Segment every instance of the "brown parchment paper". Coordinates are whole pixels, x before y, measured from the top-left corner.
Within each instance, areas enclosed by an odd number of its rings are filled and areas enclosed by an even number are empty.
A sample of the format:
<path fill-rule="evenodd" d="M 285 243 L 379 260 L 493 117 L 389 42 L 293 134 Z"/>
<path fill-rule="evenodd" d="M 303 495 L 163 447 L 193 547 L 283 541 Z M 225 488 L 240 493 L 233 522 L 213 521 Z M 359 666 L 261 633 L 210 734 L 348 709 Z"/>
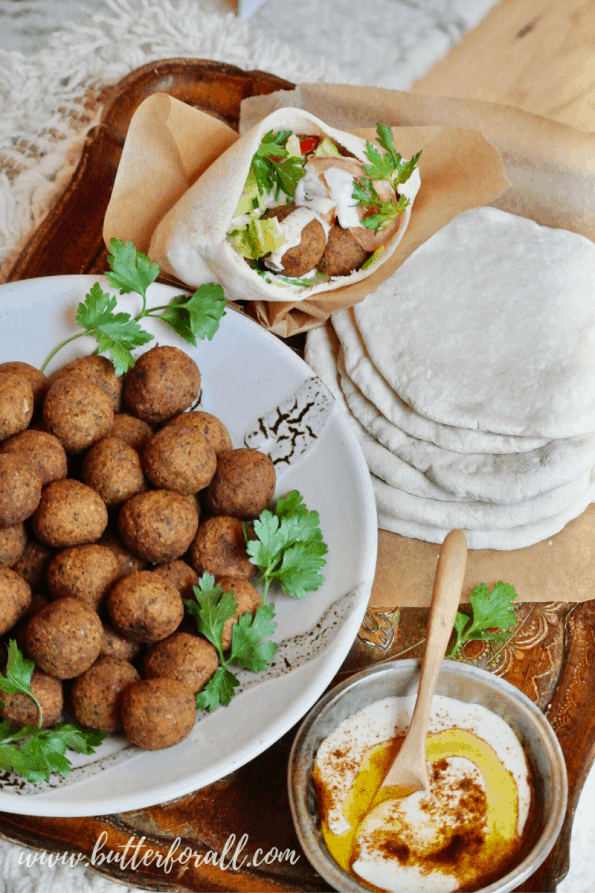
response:
<path fill-rule="evenodd" d="M 353 130 L 374 125 L 379 119 L 405 133 L 404 128 L 447 126 L 454 128 L 472 128 L 482 132 L 501 152 L 510 187 L 490 203 L 508 212 L 528 217 L 543 225 L 571 230 L 595 241 L 595 134 L 585 134 L 565 125 L 510 107 L 481 101 L 435 97 L 387 90 L 336 85 L 306 84 L 295 90 L 247 100 L 242 105 L 242 127 L 250 127 L 255 119 L 286 103 L 305 109 L 338 128 Z M 514 551 L 470 550 L 461 601 L 466 602 L 473 587 L 482 581 L 491 586 L 500 579 L 514 584 L 520 601 L 545 602 L 550 601 L 579 602 L 595 598 L 595 504 L 558 534 L 531 547 Z M 369 605 L 379 607 L 424 607 L 430 604 L 439 546 L 380 530 L 377 571 Z M 411 224 L 406 237 L 416 237 Z M 451 157 L 451 164 L 456 167 L 456 157 Z"/>
<path fill-rule="evenodd" d="M 111 237 L 131 241 L 137 249 L 146 253 L 155 227 L 165 214 L 216 158 L 238 139 L 238 134 L 221 121 L 163 93 L 158 93 L 144 100 L 134 114 L 131 120 L 104 223 L 104 240 L 108 247 Z"/>
<path fill-rule="evenodd" d="M 499 151 L 477 130 L 450 126 L 428 127 L 395 128 L 395 145 L 405 158 L 423 149 L 420 161 L 421 187 L 414 204 L 408 229 L 394 254 L 382 265 L 363 280 L 300 302 L 256 301 L 248 305 L 248 312 L 264 326 L 284 338 L 323 323 L 333 311 L 359 302 L 393 272 L 415 249 L 460 212 L 492 201 L 509 186 Z M 137 248 L 146 252 L 157 223 L 216 158 L 237 140 L 237 134 L 217 120 L 164 94 L 156 94 L 143 102 L 132 117 L 104 225 L 104 240 L 108 246 L 112 237 L 132 241 Z M 349 128 L 364 138 L 374 139 L 375 126 L 367 129 Z M 257 106 L 251 106 L 253 115 Z"/>

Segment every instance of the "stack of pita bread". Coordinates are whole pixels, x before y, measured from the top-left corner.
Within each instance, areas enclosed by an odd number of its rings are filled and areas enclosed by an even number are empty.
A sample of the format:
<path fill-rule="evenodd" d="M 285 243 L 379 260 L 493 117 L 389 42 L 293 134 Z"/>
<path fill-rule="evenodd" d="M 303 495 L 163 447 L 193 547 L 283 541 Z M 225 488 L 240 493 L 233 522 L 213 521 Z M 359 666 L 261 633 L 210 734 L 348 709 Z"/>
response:
<path fill-rule="evenodd" d="M 464 212 L 422 245 L 375 292 L 353 308 L 335 312 L 325 327 L 309 332 L 305 358 L 347 412 L 359 436 L 373 480 L 381 528 L 437 544 L 451 528 L 464 528 L 471 549 L 521 549 L 554 535 L 595 500 L 595 245 L 580 235 L 539 226 L 532 221 L 487 207 Z"/>

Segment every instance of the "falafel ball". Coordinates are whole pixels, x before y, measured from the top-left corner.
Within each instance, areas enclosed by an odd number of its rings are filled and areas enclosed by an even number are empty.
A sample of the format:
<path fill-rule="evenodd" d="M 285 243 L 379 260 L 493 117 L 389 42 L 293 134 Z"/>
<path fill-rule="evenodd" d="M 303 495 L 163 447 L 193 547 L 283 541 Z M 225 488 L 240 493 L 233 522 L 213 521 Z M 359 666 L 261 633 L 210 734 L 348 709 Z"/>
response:
<path fill-rule="evenodd" d="M 67 475 L 67 458 L 65 450 L 58 438 L 49 433 L 37 430 L 26 430 L 6 441 L 0 448 L 0 454 L 13 454 L 26 456 L 29 460 L 33 471 L 39 476 L 42 487 L 56 480 L 64 479 Z"/>
<path fill-rule="evenodd" d="M 27 541 L 25 526 L 21 523 L 16 524 L 5 528 L 0 528 L 0 567 L 11 567 L 17 562 L 24 552 Z"/>
<path fill-rule="evenodd" d="M 147 567 L 147 562 L 129 551 L 122 543 L 117 535 L 108 527 L 97 544 L 107 547 L 118 561 L 119 568 L 118 579 L 136 571 L 143 570 Z"/>
<path fill-rule="evenodd" d="M 175 491 L 185 495 L 194 494 L 208 486 L 214 475 L 217 467 L 217 457 L 214 449 L 203 434 L 191 427 L 178 426 L 173 428 L 165 427 L 154 436 L 145 447 L 142 456 L 142 465 L 146 475 L 154 486 Z"/>
<path fill-rule="evenodd" d="M 167 423 L 166 428 L 188 427 L 193 428 L 202 433 L 213 447 L 217 455 L 225 450 L 233 449 L 232 441 L 227 429 L 219 419 L 210 413 L 202 411 L 189 411 L 176 416 Z"/>
<path fill-rule="evenodd" d="M 27 541 L 23 552 L 12 567 L 18 573 L 23 577 L 30 586 L 33 592 L 37 591 L 40 587 L 45 586 L 45 579 L 48 565 L 56 552 L 36 539 L 32 538 Z"/>
<path fill-rule="evenodd" d="M 179 592 L 171 585 L 150 571 L 140 571 L 127 576 L 118 582 L 108 597 L 108 609 L 111 620 L 116 630 L 126 637 L 139 642 L 153 642 L 161 640 L 175 631 L 182 621 L 184 614 L 184 605 Z"/>
<path fill-rule="evenodd" d="M 30 690 L 41 706 L 42 716 L 41 728 L 45 729 L 54 725 L 60 718 L 63 708 L 63 686 L 61 680 L 48 675 L 36 668 L 33 672 L 30 684 Z M 39 721 L 39 711 L 37 705 L 28 695 L 21 692 L 10 694 L 2 692 L 2 699 L 4 706 L 0 707 L 0 717 L 4 720 L 18 726 L 32 725 L 37 726 Z"/>
<path fill-rule="evenodd" d="M 62 679 L 74 678 L 87 670 L 98 657 L 101 647 L 103 635 L 102 625 L 96 612 L 85 602 L 77 598 L 65 597 L 52 602 L 37 613 L 29 620 L 25 630 L 26 649 L 32 660 L 43 670 L 50 675 Z"/>
<path fill-rule="evenodd" d="M 240 616 L 248 612 L 254 617 L 257 607 L 262 606 L 262 599 L 260 594 L 249 582 L 238 578 L 227 577 L 221 578 L 217 581 L 221 586 L 223 592 L 233 591 L 238 607 L 236 613 L 224 625 L 221 638 L 223 650 L 228 650 L 232 644 L 232 632 L 233 626 L 237 623 Z"/>
<path fill-rule="evenodd" d="M 268 506 L 273 497 L 276 480 L 274 465 L 270 457 L 254 449 L 243 448 L 235 450 L 225 451 L 218 456 L 216 472 L 206 492 L 208 506 L 214 514 L 232 516 L 245 520 L 254 519 Z"/>
<path fill-rule="evenodd" d="M 32 418 L 34 406 L 33 392 L 29 380 L 13 373 L 0 373 L 0 443 L 12 436 L 25 430 L 28 426 Z"/>
<path fill-rule="evenodd" d="M 144 447 L 153 435 L 153 431 L 147 423 L 131 415 L 124 413 L 117 413 L 114 417 L 114 421 L 112 427 L 108 433 L 108 437 L 116 437 L 122 440 L 138 452 L 141 452 Z"/>
<path fill-rule="evenodd" d="M 299 244 L 286 250 L 283 254 L 280 262 L 284 275 L 292 277 L 300 277 L 314 269 L 325 251 L 326 241 L 325 231 L 320 221 L 314 218 L 303 227 Z M 280 223 L 297 211 L 300 217 L 309 210 L 305 208 L 297 208 L 296 204 L 293 202 L 286 205 L 270 209 L 262 217 L 266 219 L 276 217 Z"/>
<path fill-rule="evenodd" d="M 201 377 L 196 363 L 186 354 L 177 348 L 166 346 L 153 348 L 140 357 L 133 368 L 127 373 L 123 393 L 125 402 L 133 414 L 148 423 L 163 422 L 188 408 L 199 397 Z"/>
<path fill-rule="evenodd" d="M 120 410 L 123 384 L 122 378 L 117 376 L 114 366 L 110 360 L 104 357 L 95 355 L 87 355 L 71 361 L 51 376 L 50 385 L 67 375 L 76 375 L 98 386 L 108 397 L 115 414 Z"/>
<path fill-rule="evenodd" d="M 153 490 L 134 497 L 124 504 L 120 512 L 118 520 L 120 535 L 126 547 L 132 552 L 147 561 L 155 563 L 164 563 L 180 557 L 187 550 L 195 535 L 198 527 L 198 516 L 194 508 L 184 496 L 167 490 Z"/>
<path fill-rule="evenodd" d="M 218 669 L 218 656 L 215 647 L 204 638 L 184 632 L 176 632 L 151 647 L 144 658 L 145 678 L 165 677 L 175 679 L 186 686 L 195 694 L 202 690 Z"/>
<path fill-rule="evenodd" d="M 30 461 L 26 456 L 8 453 L 0 455 L 0 529 L 14 525 L 30 517 L 39 505 L 41 496 L 41 483 L 37 474 L 33 471 Z"/>
<path fill-rule="evenodd" d="M 119 564 L 115 556 L 107 547 L 96 544 L 87 544 L 68 548 L 58 553 L 49 564 L 47 575 L 47 585 L 53 599 L 70 596 L 80 598 L 97 611 L 101 610 L 112 587 L 119 579 Z"/>
<path fill-rule="evenodd" d="M 315 268 L 331 277 L 346 276 L 355 270 L 359 270 L 369 255 L 359 244 L 349 230 L 341 227 L 338 223 L 334 223 L 329 232 L 328 239 L 323 253 Z"/>
<path fill-rule="evenodd" d="M 83 726 L 107 733 L 119 732 L 122 728 L 121 703 L 123 694 L 127 687 L 141 678 L 131 663 L 111 657 L 104 657 L 98 659 L 90 668 L 76 679 L 71 690 L 71 700 L 75 719 Z"/>
<path fill-rule="evenodd" d="M 100 657 L 105 656 L 113 657 L 120 660 L 131 661 L 137 657 L 141 650 L 141 643 L 127 639 L 117 632 L 109 623 L 103 623 L 103 636 Z"/>
<path fill-rule="evenodd" d="M 50 484 L 43 490 L 39 505 L 33 516 L 33 526 L 36 536 L 45 544 L 57 549 L 94 542 L 102 535 L 107 525 L 108 517 L 106 505 L 95 490 L 75 480 L 64 479 Z"/>
<path fill-rule="evenodd" d="M 43 409 L 43 422 L 47 431 L 59 439 L 67 453 L 75 454 L 82 453 L 98 440 L 107 435 L 113 423 L 114 414 L 111 399 L 98 385 L 79 375 L 64 375 L 52 383 L 45 398 Z"/>
<path fill-rule="evenodd" d="M 32 389 L 35 409 L 38 409 L 42 403 L 49 386 L 49 382 L 45 374 L 30 364 L 20 361 L 9 361 L 0 364 L 0 373 L 12 373 L 26 379 L 29 383 Z"/>
<path fill-rule="evenodd" d="M 193 598 L 193 586 L 198 585 L 198 576 L 194 570 L 184 561 L 178 559 L 155 567 L 152 572 L 157 576 L 173 586 L 180 594 L 183 599 L 188 598 Z"/>
<path fill-rule="evenodd" d="M 121 439 L 113 437 L 105 437 L 94 444 L 85 456 L 82 468 L 82 480 L 99 494 L 109 508 L 120 505 L 146 489 L 146 484 L 138 453 Z"/>
<path fill-rule="evenodd" d="M 12 569 L 0 567 L 0 635 L 10 630 L 26 612 L 31 602 L 31 589 L 24 579 Z"/>
<path fill-rule="evenodd" d="M 185 686 L 176 680 L 162 677 L 143 680 L 134 683 L 125 690 L 122 700 L 121 714 L 125 735 L 132 744 L 147 750 L 158 750 L 173 746 L 181 741 L 189 735 L 194 725 L 196 710 L 194 694 Z"/>
<path fill-rule="evenodd" d="M 209 518 L 199 527 L 195 538 L 190 548 L 190 560 L 193 568 L 199 576 L 207 572 L 216 577 L 221 576 L 235 577 L 250 579 L 256 572 L 256 568 L 249 560 L 246 550 L 246 539 L 244 533 L 244 526 L 239 519 L 222 515 Z M 249 538 L 254 538 L 254 532 L 246 528 Z"/>

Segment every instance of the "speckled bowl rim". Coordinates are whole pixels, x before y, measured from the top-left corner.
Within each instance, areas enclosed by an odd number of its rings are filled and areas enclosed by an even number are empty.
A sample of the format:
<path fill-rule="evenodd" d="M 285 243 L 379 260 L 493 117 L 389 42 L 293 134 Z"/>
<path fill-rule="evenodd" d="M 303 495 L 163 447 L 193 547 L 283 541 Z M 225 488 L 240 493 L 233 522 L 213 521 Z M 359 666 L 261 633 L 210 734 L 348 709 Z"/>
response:
<path fill-rule="evenodd" d="M 343 893 L 369 893 L 369 888 L 361 885 L 341 868 L 329 854 L 320 831 L 312 775 L 314 758 L 321 741 L 345 719 L 367 704 L 384 697 L 416 692 L 421 661 L 409 659 L 366 669 L 342 682 L 326 694 L 309 712 L 298 729 L 289 758 L 288 775 L 289 801 L 295 828 L 302 848 L 314 868 L 334 889 Z M 460 698 L 471 703 L 485 703 L 479 693 L 486 690 L 499 699 L 499 710 L 489 705 L 512 725 L 516 722 L 528 725 L 534 740 L 530 741 L 516 729 L 523 744 L 535 774 L 538 761 L 545 761 L 548 773 L 539 772 L 543 795 L 543 827 L 538 839 L 524 859 L 500 880 L 482 889 L 476 893 L 509 893 L 535 872 L 547 857 L 555 844 L 565 818 L 568 790 L 565 760 L 555 733 L 544 715 L 532 701 L 510 683 L 482 669 L 451 661 L 444 661 L 437 687 L 437 694 L 450 694 L 450 687 L 474 682 L 475 700 Z M 355 693 L 361 695 L 357 703 L 353 702 Z M 362 697 L 363 692 L 369 694 L 368 698 Z M 386 691 L 379 693 L 384 684 Z"/>

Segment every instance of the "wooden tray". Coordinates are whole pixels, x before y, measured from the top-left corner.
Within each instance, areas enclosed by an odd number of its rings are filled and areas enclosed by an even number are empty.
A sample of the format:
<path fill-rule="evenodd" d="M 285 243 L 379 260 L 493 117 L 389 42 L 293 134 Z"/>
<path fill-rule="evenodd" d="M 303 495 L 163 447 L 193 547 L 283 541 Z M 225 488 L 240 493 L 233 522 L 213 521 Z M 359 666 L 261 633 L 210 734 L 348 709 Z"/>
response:
<path fill-rule="evenodd" d="M 58 853 L 82 853 L 90 863 L 97 840 L 103 833 L 101 854 L 122 852 L 130 837 L 164 857 L 177 836 L 196 853 L 221 852 L 230 835 L 250 836 L 241 855 L 248 857 L 241 870 L 224 869 L 208 864 L 157 868 L 156 864 L 120 867 L 113 862 L 94 863 L 95 870 L 121 883 L 163 891 L 247 891 L 251 893 L 329 890 L 302 854 L 293 829 L 286 791 L 287 760 L 293 736 L 290 732 L 261 756 L 228 777 L 176 801 L 135 812 L 81 819 L 37 818 L 0 813 L 0 836 L 17 843 Z M 109 95 L 100 124 L 89 133 L 80 163 L 67 190 L 22 252 L 8 280 L 72 273 L 102 273 L 106 268 L 106 253 L 100 233 L 130 118 L 141 101 L 154 92 L 165 92 L 217 117 L 237 129 L 241 99 L 293 87 L 290 83 L 260 71 L 246 72 L 232 66 L 203 60 L 173 59 L 147 65 L 125 78 Z M 595 682 L 595 600 L 578 605 L 554 603 L 523 605 L 514 638 L 495 651 L 476 644 L 461 658 L 502 675 L 535 701 L 545 711 L 557 734 L 566 757 L 569 776 L 569 811 L 556 848 L 541 869 L 521 888 L 525 891 L 553 891 L 568 871 L 568 851 L 573 816 L 584 780 L 595 758 L 595 710 L 591 709 Z M 384 610 L 377 607 L 368 611 L 357 639 L 337 679 L 375 662 L 421 655 L 427 612 L 421 609 Z M 280 862 L 255 867 L 253 858 L 258 847 L 262 853 L 290 849 L 301 855 L 295 864 Z"/>

